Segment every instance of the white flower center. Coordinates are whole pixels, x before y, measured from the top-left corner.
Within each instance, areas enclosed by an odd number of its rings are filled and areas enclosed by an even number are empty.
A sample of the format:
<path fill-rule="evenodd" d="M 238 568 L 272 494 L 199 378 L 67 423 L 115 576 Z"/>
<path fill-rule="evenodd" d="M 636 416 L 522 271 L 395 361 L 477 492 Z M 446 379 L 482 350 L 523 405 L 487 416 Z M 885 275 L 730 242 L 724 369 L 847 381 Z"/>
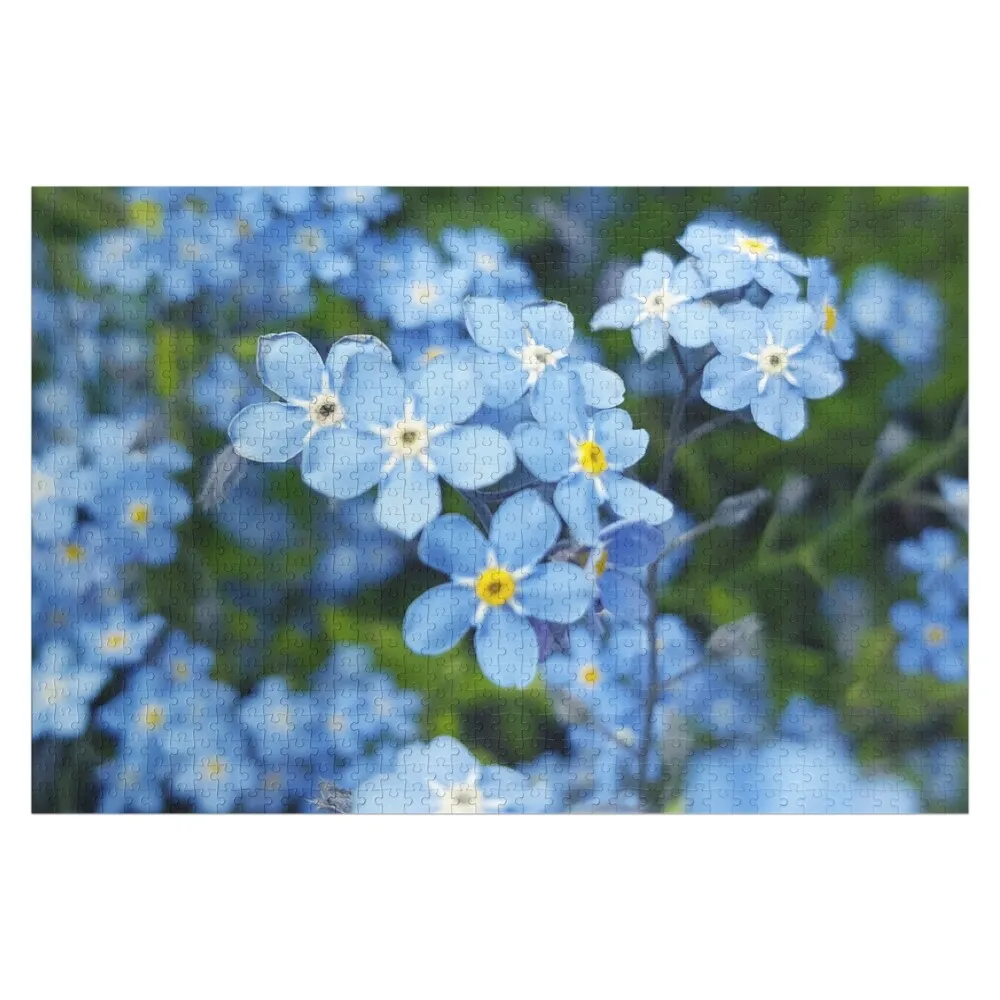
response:
<path fill-rule="evenodd" d="M 317 394 L 309 403 L 309 416 L 314 425 L 323 427 L 340 425 L 343 421 L 345 414 L 337 396 L 329 392 Z"/>
<path fill-rule="evenodd" d="M 773 251 L 775 244 L 773 239 L 769 237 L 755 237 L 737 232 L 734 246 L 730 249 L 756 260 L 760 256 L 769 254 Z"/>
<path fill-rule="evenodd" d="M 689 300 L 689 296 L 672 293 L 669 288 L 669 281 L 665 278 L 661 287 L 647 296 L 637 295 L 641 308 L 636 323 L 655 316 L 666 320 L 670 313 L 680 304 Z"/>
<path fill-rule="evenodd" d="M 62 681 L 55 679 L 48 679 L 43 681 L 40 687 L 40 693 L 46 704 L 51 705 L 57 705 L 68 699 L 70 691 L 68 685 Z"/>
<path fill-rule="evenodd" d="M 518 359 L 528 376 L 528 387 L 533 387 L 544 372 L 549 367 L 555 368 L 563 358 L 567 356 L 567 350 L 554 350 L 542 344 L 537 343 L 531 333 L 525 327 L 524 332 L 525 344 L 520 348 L 514 349 L 509 352 Z"/>
<path fill-rule="evenodd" d="M 431 808 L 432 812 L 458 814 L 475 814 L 485 810 L 497 811 L 501 803 L 483 800 L 478 791 L 478 774 L 474 774 L 468 781 L 444 785 L 433 781 L 429 783 L 432 794 Z"/>
<path fill-rule="evenodd" d="M 392 426 L 387 437 L 387 445 L 390 451 L 399 459 L 412 459 L 421 457 L 425 455 L 429 444 L 429 426 L 425 421 L 414 418 L 404 418 Z"/>
<path fill-rule="evenodd" d="M 308 253 L 314 254 L 318 252 L 321 246 L 320 238 L 314 230 L 310 228 L 305 228 L 296 234 L 295 241 L 302 250 Z"/>
<path fill-rule="evenodd" d="M 440 290 L 428 282 L 412 282 L 409 287 L 411 302 L 423 306 L 428 306 L 432 305 L 440 299 Z"/>
<path fill-rule="evenodd" d="M 198 262 L 201 258 L 201 250 L 197 241 L 191 240 L 185 240 L 179 246 L 179 256 L 182 261 L 191 262 Z"/>
<path fill-rule="evenodd" d="M 32 501 L 33 505 L 52 498 L 56 495 L 56 483 L 54 477 L 37 469 L 33 470 L 32 481 Z"/>
<path fill-rule="evenodd" d="M 791 359 L 802 350 L 803 344 L 787 348 L 775 343 L 773 334 L 768 328 L 765 345 L 757 353 L 745 352 L 741 356 L 754 362 L 761 374 L 761 378 L 758 384 L 758 391 L 763 393 L 771 377 L 783 377 L 790 385 L 797 386 L 798 382 L 793 373 L 790 363 Z"/>

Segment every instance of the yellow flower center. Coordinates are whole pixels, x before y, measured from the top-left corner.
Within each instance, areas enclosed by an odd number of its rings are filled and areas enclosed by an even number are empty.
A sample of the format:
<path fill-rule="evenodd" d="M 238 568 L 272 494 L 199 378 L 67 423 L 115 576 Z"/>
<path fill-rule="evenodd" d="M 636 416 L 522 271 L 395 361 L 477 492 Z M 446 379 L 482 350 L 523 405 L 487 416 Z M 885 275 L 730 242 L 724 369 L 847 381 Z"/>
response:
<path fill-rule="evenodd" d="M 161 235 L 164 213 L 162 208 L 158 203 L 148 200 L 139 200 L 128 204 L 127 213 L 129 222 L 133 227 L 149 230 L 152 234 Z"/>
<path fill-rule="evenodd" d="M 190 666 L 187 660 L 179 659 L 172 662 L 172 675 L 175 680 L 182 680 L 187 678 L 190 673 Z"/>
<path fill-rule="evenodd" d="M 944 643 L 947 637 L 947 632 L 941 625 L 930 625 L 925 630 L 924 635 L 926 643 L 933 647 L 939 647 Z"/>
<path fill-rule="evenodd" d="M 599 475 L 608 470 L 608 463 L 603 449 L 593 441 L 586 441 L 578 446 L 578 463 L 586 474 L 593 476 Z"/>
<path fill-rule="evenodd" d="M 77 563 L 82 561 L 86 555 L 86 551 L 84 547 L 75 543 L 69 543 L 63 547 L 64 556 L 68 562 Z"/>
<path fill-rule="evenodd" d="M 581 683 L 585 684 L 592 687 L 598 684 L 602 676 L 599 667 L 594 663 L 587 663 L 581 668 L 578 676 Z"/>
<path fill-rule="evenodd" d="M 500 606 L 508 602 L 514 595 L 516 587 L 513 575 L 506 570 L 497 567 L 485 570 L 478 577 L 475 588 L 477 596 L 484 602 L 493 606 Z"/>
<path fill-rule="evenodd" d="M 126 636 L 124 632 L 120 631 L 111 633 L 105 637 L 104 644 L 106 649 L 111 650 L 119 650 L 124 648 L 126 644 Z"/>
<path fill-rule="evenodd" d="M 218 757 L 212 757 L 204 760 L 202 764 L 202 771 L 203 777 L 209 780 L 217 780 L 221 778 L 225 769 L 224 761 Z"/>
<path fill-rule="evenodd" d="M 603 576 L 603 575 L 607 569 L 609 558 L 607 549 L 602 549 L 594 564 L 594 572 L 599 577 Z"/>
<path fill-rule="evenodd" d="M 824 316 L 822 329 L 824 334 L 830 334 L 835 326 L 837 321 L 837 311 L 835 307 L 828 303 L 824 303 Z"/>
<path fill-rule="evenodd" d="M 148 525 L 150 518 L 150 508 L 147 503 L 140 502 L 130 505 L 128 512 L 128 518 L 131 523 L 139 527 L 144 527 Z"/>
<path fill-rule="evenodd" d="M 769 242 L 757 238 L 749 237 L 741 237 L 736 240 L 736 244 L 739 250 L 744 253 L 749 255 L 756 256 L 766 253 L 769 249 Z"/>
<path fill-rule="evenodd" d="M 431 346 L 422 354 L 420 359 L 422 363 L 427 364 L 443 356 L 447 353 L 445 349 L 439 346 Z"/>
<path fill-rule="evenodd" d="M 164 724 L 165 718 L 165 713 L 163 707 L 156 705 L 150 705 L 145 707 L 143 714 L 143 723 L 147 729 L 152 730 L 160 728 Z"/>

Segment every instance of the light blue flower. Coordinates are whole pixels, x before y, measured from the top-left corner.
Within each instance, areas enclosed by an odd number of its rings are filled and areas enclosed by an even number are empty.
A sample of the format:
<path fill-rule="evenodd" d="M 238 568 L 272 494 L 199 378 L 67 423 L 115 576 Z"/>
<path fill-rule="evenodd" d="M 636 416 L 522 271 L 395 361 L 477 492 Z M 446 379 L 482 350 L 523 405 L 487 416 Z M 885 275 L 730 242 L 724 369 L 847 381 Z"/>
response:
<path fill-rule="evenodd" d="M 464 746 L 452 737 L 438 737 L 428 743 L 412 743 L 399 752 L 393 770 L 364 783 L 354 795 L 354 811 L 361 813 L 405 813 L 468 814 L 521 812 L 527 790 L 524 776 L 507 767 L 481 765 Z"/>
<path fill-rule="evenodd" d="M 138 618 L 127 604 L 123 604 L 109 610 L 100 621 L 82 621 L 78 628 L 79 638 L 85 659 L 96 666 L 101 664 L 116 667 L 140 662 L 144 657 L 149 644 L 164 625 L 164 619 L 157 615 Z"/>
<path fill-rule="evenodd" d="M 623 621 L 645 621 L 650 613 L 650 604 L 642 574 L 659 558 L 664 544 L 662 531 L 639 520 L 627 520 L 618 522 L 602 530 L 589 555 L 585 569 L 596 581 L 598 595 L 603 609 L 617 619 Z"/>
<path fill-rule="evenodd" d="M 901 565 L 909 571 L 919 574 L 918 587 L 920 594 L 928 601 L 958 605 L 968 602 L 969 588 L 969 572 L 968 559 L 963 556 L 955 534 L 945 529 L 935 528 L 925 528 L 918 539 L 911 539 L 901 542 L 898 547 L 898 558 Z"/>
<path fill-rule="evenodd" d="M 307 765 L 290 762 L 280 757 L 266 759 L 254 773 L 258 776 L 258 786 L 242 789 L 241 806 L 245 812 L 283 813 L 296 810 L 317 791 L 313 769 Z"/>
<path fill-rule="evenodd" d="M 245 793 L 255 793 L 261 782 L 261 767 L 247 754 L 239 728 L 219 720 L 215 725 L 206 725 L 196 733 L 191 746 L 172 763 L 171 783 L 172 791 L 177 797 L 191 801 L 198 812 L 221 813 L 232 811 Z"/>
<path fill-rule="evenodd" d="M 803 260 L 782 250 L 776 239 L 756 228 L 726 224 L 724 220 L 702 218 L 689 225 L 678 241 L 684 249 L 702 262 L 701 272 L 714 292 L 741 288 L 755 281 L 775 295 L 798 296 L 799 287 L 793 276 L 806 277 L 810 271 Z"/>
<path fill-rule="evenodd" d="M 585 405 L 585 391 L 577 371 L 555 371 L 541 383 L 531 399 L 531 410 L 537 421 L 518 425 L 512 437 L 518 456 L 528 469 L 542 481 L 557 483 L 553 502 L 578 541 L 586 545 L 595 545 L 600 529 L 600 508 L 607 503 L 619 517 L 659 524 L 669 519 L 674 510 L 670 502 L 641 483 L 621 474 L 644 457 L 649 439 L 647 431 L 633 429 L 630 415 L 622 409 L 604 409 L 588 415 Z"/>
<path fill-rule="evenodd" d="M 817 329 L 820 336 L 827 338 L 836 356 L 843 361 L 855 357 L 855 335 L 844 309 L 840 303 L 840 281 L 834 274 L 829 261 L 823 258 L 809 258 L 809 272 L 806 299 L 817 314 Z"/>
<path fill-rule="evenodd" d="M 968 532 L 969 520 L 969 480 L 943 474 L 938 477 L 938 485 L 949 516 L 953 522 L 964 531 Z"/>
<path fill-rule="evenodd" d="M 325 427 L 313 435 L 303 455 L 302 474 L 306 484 L 335 499 L 350 499 L 379 484 L 374 516 L 380 525 L 409 539 L 413 537 L 442 510 L 439 476 L 460 490 L 477 490 L 496 482 L 514 469 L 516 460 L 513 447 L 497 429 L 465 423 L 479 407 L 476 374 L 472 369 L 447 357 L 439 358 L 405 378 L 388 359 L 363 356 L 350 361 L 345 379 L 344 411 L 347 429 L 337 432 Z"/>
<path fill-rule="evenodd" d="M 192 400 L 207 422 L 215 428 L 225 431 L 240 410 L 250 404 L 265 402 L 265 394 L 230 354 L 219 353 L 214 355 L 207 367 L 193 380 L 191 389 Z"/>
<path fill-rule="evenodd" d="M 157 746 L 145 746 L 122 746 L 117 756 L 106 762 L 96 769 L 95 775 L 99 788 L 99 811 L 105 813 L 159 813 L 164 810 L 165 800 L 163 785 L 169 773 L 167 758 Z"/>
<path fill-rule="evenodd" d="M 958 614 L 952 601 L 933 602 L 923 605 L 908 601 L 901 601 L 892 606 L 889 617 L 892 625 L 900 637 L 896 650 L 896 662 L 901 672 L 910 677 L 928 670 L 944 682 L 964 681 L 968 672 L 968 622 Z"/>
<path fill-rule="evenodd" d="M 90 715 L 90 704 L 111 676 L 111 670 L 103 664 L 79 663 L 72 646 L 63 641 L 51 641 L 43 647 L 32 670 L 32 739 L 51 735 L 61 739 L 72 739 L 82 735 L 87 727 Z"/>
<path fill-rule="evenodd" d="M 240 708 L 240 718 L 257 756 L 265 765 L 272 761 L 309 763 L 313 752 L 309 730 L 311 707 L 309 695 L 289 690 L 285 677 L 267 677 L 262 680 L 251 694 L 243 699 Z"/>
<path fill-rule="evenodd" d="M 347 428 L 345 398 L 355 387 L 345 379 L 345 371 L 350 360 L 358 353 L 391 360 L 388 348 L 374 337 L 358 336 L 343 337 L 331 347 L 325 364 L 309 341 L 294 331 L 263 336 L 258 340 L 257 369 L 261 382 L 283 400 L 251 405 L 240 411 L 229 424 L 229 436 L 238 455 L 259 462 L 286 462 L 308 448 L 318 451 L 313 460 L 321 460 L 323 455 L 319 440 L 329 446 L 339 440 L 348 441 L 353 437 Z"/>
<path fill-rule="evenodd" d="M 93 238 L 81 251 L 81 269 L 86 278 L 95 286 L 112 288 L 122 296 L 134 295 L 143 291 L 150 280 L 158 274 L 160 263 L 149 258 L 149 238 L 146 233 L 136 229 L 106 231 Z"/>
<path fill-rule="evenodd" d="M 496 232 L 481 228 L 468 232 L 449 227 L 441 232 L 441 244 L 461 270 L 472 274 L 469 292 L 473 295 L 504 298 L 508 300 L 533 301 L 538 298 L 530 269 L 522 262 L 512 258 L 506 243 Z"/>
<path fill-rule="evenodd" d="M 565 305 L 555 302 L 542 302 L 523 306 L 496 298 L 469 297 L 464 307 L 467 328 L 475 343 L 492 356 L 479 365 L 485 379 L 484 404 L 499 409 L 512 405 L 526 393 L 543 384 L 550 373 L 572 371 L 579 376 L 588 406 L 604 409 L 617 406 L 624 400 L 624 384 L 620 376 L 593 361 L 576 358 L 570 354 L 575 332 L 573 317 Z"/>
<path fill-rule="evenodd" d="M 680 345 L 690 348 L 705 347 L 711 340 L 711 329 L 718 310 L 711 302 L 701 300 L 709 291 L 694 259 L 688 259 L 676 266 L 669 256 L 657 251 L 650 251 L 644 254 L 641 266 L 631 268 L 625 273 L 619 298 L 601 307 L 591 321 L 591 330 L 631 328 L 634 345 L 644 363 L 666 349 L 671 337 Z"/>
<path fill-rule="evenodd" d="M 488 540 L 464 516 L 448 514 L 429 524 L 420 540 L 417 553 L 424 563 L 452 577 L 451 582 L 428 590 L 408 607 L 402 633 L 409 648 L 422 655 L 437 655 L 453 648 L 469 629 L 474 627 L 476 656 L 485 675 L 498 686 L 523 688 L 530 684 L 536 673 L 539 657 L 538 641 L 528 618 L 567 624 L 580 620 L 594 601 L 593 583 L 581 568 L 568 562 L 541 562 L 558 538 L 560 526 L 558 517 L 535 490 L 524 490 L 504 502 L 493 516 Z"/>
<path fill-rule="evenodd" d="M 36 539 L 48 541 L 67 539 L 76 525 L 78 508 L 91 500 L 94 488 L 94 475 L 82 466 L 80 448 L 64 445 L 51 448 L 32 461 L 32 532 Z"/>
<path fill-rule="evenodd" d="M 658 528 L 662 538 L 660 550 L 663 554 L 657 569 L 657 588 L 663 588 L 683 570 L 694 550 L 693 541 L 677 544 L 680 539 L 696 525 L 695 519 L 685 512 L 676 509 L 672 517 Z"/>
<path fill-rule="evenodd" d="M 842 387 L 843 377 L 839 363 L 827 343 L 814 335 L 816 318 L 812 308 L 804 302 L 790 302 L 776 295 L 762 310 L 742 302 L 726 305 L 720 308 L 720 321 L 713 333 L 713 340 L 720 353 L 705 367 L 701 395 L 710 405 L 729 411 L 740 410 L 749 405 L 755 421 L 760 428 L 783 440 L 797 437 L 806 427 L 805 399 L 825 398 Z"/>
<path fill-rule="evenodd" d="M 769 814 L 882 814 L 915 813 L 920 811 L 919 795 L 914 787 L 895 775 L 866 774 L 840 741 L 803 741 L 783 739 L 756 744 L 742 742 L 696 754 L 689 765 L 685 787 L 685 806 L 688 813 Z"/>

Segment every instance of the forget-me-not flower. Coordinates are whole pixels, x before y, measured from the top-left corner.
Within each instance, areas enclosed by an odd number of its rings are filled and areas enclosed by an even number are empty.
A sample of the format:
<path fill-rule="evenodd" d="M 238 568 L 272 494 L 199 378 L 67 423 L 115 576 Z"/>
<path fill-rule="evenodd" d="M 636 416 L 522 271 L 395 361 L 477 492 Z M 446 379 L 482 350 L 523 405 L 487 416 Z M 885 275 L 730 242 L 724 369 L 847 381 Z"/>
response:
<path fill-rule="evenodd" d="M 949 601 L 931 601 L 924 605 L 909 601 L 897 602 L 890 610 L 890 622 L 900 637 L 896 650 L 896 661 L 901 673 L 911 676 L 928 670 L 943 681 L 953 682 L 965 680 L 968 670 L 968 646 L 969 630 L 967 620 L 959 615 L 953 602 Z"/>
<path fill-rule="evenodd" d="M 626 478 L 622 473 L 642 459 L 650 438 L 646 431 L 633 429 L 630 415 L 623 409 L 604 409 L 588 415 L 585 403 L 585 390 L 576 372 L 555 371 L 543 382 L 531 399 L 531 410 L 537 421 L 518 425 L 512 437 L 518 455 L 529 470 L 541 480 L 557 483 L 553 502 L 578 541 L 586 545 L 593 545 L 601 528 L 600 509 L 606 502 L 619 517 L 661 524 L 673 514 L 672 503 L 636 480 Z"/>
<path fill-rule="evenodd" d="M 404 619 L 403 634 L 408 647 L 423 655 L 436 655 L 453 648 L 470 628 L 475 629 L 476 656 L 485 675 L 499 686 L 524 688 L 535 678 L 540 648 L 529 618 L 568 624 L 580 619 L 592 604 L 595 588 L 583 569 L 569 562 L 541 562 L 557 540 L 560 529 L 559 517 L 535 490 L 524 490 L 505 501 L 493 516 L 488 539 L 464 516 L 448 514 L 430 523 L 420 539 L 418 554 L 424 563 L 450 576 L 451 582 L 432 588 L 411 604 Z"/>
<path fill-rule="evenodd" d="M 66 739 L 77 738 L 86 730 L 90 714 L 89 705 L 110 677 L 112 671 L 103 664 L 80 663 L 71 645 L 62 641 L 51 641 L 43 647 L 32 671 L 32 739 L 48 735 Z"/>
<path fill-rule="evenodd" d="M 759 427 L 783 440 L 794 438 L 806 427 L 805 399 L 823 398 L 837 391 L 843 385 L 843 375 L 838 361 L 827 343 L 815 335 L 816 315 L 809 305 L 775 296 L 761 309 L 741 302 L 721 306 L 719 322 L 713 332 L 713 340 L 720 353 L 705 367 L 701 390 L 702 397 L 713 406 L 732 411 L 749 407 Z"/>
<path fill-rule="evenodd" d="M 855 335 L 848 318 L 847 311 L 840 303 L 840 282 L 833 272 L 830 262 L 824 258 L 810 258 L 808 262 L 809 270 L 806 298 L 817 314 L 817 329 L 820 336 L 827 338 L 836 356 L 843 361 L 855 357 Z"/>
<path fill-rule="evenodd" d="M 918 539 L 907 539 L 898 545 L 898 560 L 904 568 L 919 575 L 918 590 L 926 600 L 959 604 L 967 601 L 969 592 L 969 572 L 968 559 L 962 555 L 956 535 L 949 530 L 937 528 L 925 528 Z"/>
<path fill-rule="evenodd" d="M 624 520 L 611 525 L 600 532 L 588 558 L 585 569 L 596 581 L 598 596 L 604 610 L 621 621 L 645 621 L 650 613 L 650 605 L 641 574 L 659 558 L 664 546 L 664 538 L 661 530 L 640 520 Z"/>

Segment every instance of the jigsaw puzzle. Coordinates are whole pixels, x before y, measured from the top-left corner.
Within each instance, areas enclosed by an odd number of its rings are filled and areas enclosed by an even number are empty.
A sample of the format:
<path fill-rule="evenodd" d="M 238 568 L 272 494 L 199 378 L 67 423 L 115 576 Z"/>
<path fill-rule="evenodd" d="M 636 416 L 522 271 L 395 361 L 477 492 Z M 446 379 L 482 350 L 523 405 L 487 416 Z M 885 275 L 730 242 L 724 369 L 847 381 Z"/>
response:
<path fill-rule="evenodd" d="M 34 810 L 43 812 L 578 813 L 906 813 L 968 809 L 967 191 L 963 189 L 569 189 L 195 188 L 35 189 L 33 250 L 32 713 Z"/>

